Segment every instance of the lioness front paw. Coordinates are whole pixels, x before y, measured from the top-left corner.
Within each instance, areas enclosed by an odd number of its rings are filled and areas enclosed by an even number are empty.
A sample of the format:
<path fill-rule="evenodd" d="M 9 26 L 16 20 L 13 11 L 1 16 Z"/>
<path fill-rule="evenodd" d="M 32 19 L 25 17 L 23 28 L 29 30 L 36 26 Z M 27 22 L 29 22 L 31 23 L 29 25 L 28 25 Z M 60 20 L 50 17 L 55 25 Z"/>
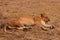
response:
<path fill-rule="evenodd" d="M 54 29 L 54 26 L 53 25 L 48 28 L 53 29 Z"/>

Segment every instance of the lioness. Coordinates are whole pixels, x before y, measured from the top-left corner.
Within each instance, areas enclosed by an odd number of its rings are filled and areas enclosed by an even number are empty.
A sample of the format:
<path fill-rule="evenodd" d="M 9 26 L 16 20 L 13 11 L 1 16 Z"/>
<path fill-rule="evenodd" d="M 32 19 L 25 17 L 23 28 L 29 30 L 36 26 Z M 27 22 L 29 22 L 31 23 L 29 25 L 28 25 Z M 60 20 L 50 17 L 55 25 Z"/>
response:
<path fill-rule="evenodd" d="M 19 29 L 28 28 L 30 28 L 25 26 L 39 25 L 41 24 L 47 28 L 53 28 L 53 26 L 52 25 L 48 25 L 47 22 L 51 21 L 50 20 L 47 16 L 48 15 L 42 14 L 40 14 L 40 16 L 28 17 L 23 17 L 13 18 L 8 21 L 5 25 L 4 27 L 4 31 L 7 32 L 6 28 L 8 27 L 9 28 L 14 28 Z"/>

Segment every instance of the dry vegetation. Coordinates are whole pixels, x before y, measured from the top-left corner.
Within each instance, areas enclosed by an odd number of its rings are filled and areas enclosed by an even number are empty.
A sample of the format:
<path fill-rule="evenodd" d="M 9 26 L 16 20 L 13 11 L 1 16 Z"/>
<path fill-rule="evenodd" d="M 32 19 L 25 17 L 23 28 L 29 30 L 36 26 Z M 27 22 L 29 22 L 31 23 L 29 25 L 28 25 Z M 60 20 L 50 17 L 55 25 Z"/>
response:
<path fill-rule="evenodd" d="M 39 27 L 35 26 L 31 29 L 26 31 L 20 30 L 16 30 L 15 32 L 11 33 L 6 33 L 1 30 L 3 29 L 0 29 L 0 40 L 60 40 L 60 0 L 0 0 L 0 18 L 3 22 L 0 21 L 0 25 L 1 24 L 6 22 L 6 17 L 8 19 L 16 17 L 25 16 L 34 16 L 32 15 L 37 16 L 39 16 L 39 14 L 44 13 L 46 13 L 51 20 L 49 23 L 53 24 L 55 28 L 53 29 L 49 29 L 46 31 L 43 30 Z"/>

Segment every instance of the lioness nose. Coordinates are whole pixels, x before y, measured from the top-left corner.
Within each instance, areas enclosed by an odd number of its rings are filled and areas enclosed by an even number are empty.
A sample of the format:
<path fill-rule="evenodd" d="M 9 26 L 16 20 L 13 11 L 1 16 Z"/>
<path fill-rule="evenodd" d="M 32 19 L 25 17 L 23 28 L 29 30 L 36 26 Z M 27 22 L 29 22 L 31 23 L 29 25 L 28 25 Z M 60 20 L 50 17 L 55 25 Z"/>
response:
<path fill-rule="evenodd" d="M 50 21 L 50 19 L 47 20 Z"/>

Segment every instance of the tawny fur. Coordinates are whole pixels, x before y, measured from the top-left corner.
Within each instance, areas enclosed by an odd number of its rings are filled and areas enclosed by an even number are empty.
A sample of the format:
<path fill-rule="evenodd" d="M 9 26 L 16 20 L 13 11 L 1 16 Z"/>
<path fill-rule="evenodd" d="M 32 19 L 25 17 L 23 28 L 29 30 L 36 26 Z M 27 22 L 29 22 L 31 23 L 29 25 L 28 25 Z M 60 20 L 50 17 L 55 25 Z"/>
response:
<path fill-rule="evenodd" d="M 32 25 L 36 25 L 34 24 L 38 25 L 41 24 L 48 27 L 53 26 L 51 25 L 47 25 L 46 22 L 48 22 L 50 20 L 46 15 L 42 14 L 41 15 L 41 16 L 29 17 L 23 17 L 13 18 L 8 21 L 5 25 L 4 27 L 4 31 L 7 32 L 6 29 L 6 27 L 11 28 L 15 28 L 20 29 L 27 28 L 29 28 L 24 26 L 24 25 L 31 26 Z"/>

